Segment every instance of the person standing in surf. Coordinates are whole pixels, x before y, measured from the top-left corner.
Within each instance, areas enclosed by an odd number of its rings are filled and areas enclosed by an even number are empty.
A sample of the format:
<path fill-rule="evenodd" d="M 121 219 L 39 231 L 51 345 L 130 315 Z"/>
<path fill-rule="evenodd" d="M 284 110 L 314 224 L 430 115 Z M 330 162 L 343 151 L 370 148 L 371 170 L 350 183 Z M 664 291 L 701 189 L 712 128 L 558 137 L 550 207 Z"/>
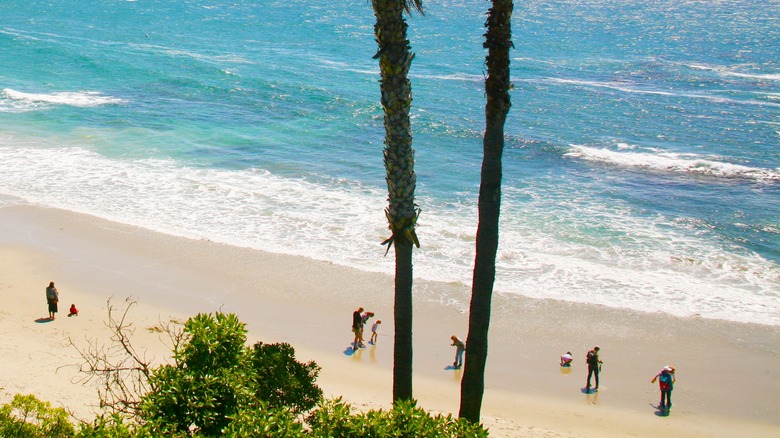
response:
<path fill-rule="evenodd" d="M 588 374 L 586 386 L 586 390 L 590 391 L 591 383 L 591 377 L 595 375 L 595 385 L 594 390 L 598 390 L 599 384 L 599 375 L 601 367 L 602 362 L 599 358 L 600 347 L 596 345 L 593 349 L 588 352 L 586 356 L 586 360 L 588 367 Z"/>

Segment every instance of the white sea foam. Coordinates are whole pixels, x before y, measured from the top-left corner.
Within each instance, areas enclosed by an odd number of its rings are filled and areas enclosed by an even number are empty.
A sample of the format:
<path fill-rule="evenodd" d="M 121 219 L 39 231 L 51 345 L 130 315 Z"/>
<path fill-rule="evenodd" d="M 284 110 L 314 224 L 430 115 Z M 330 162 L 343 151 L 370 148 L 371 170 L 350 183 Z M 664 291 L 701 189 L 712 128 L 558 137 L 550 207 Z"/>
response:
<path fill-rule="evenodd" d="M 32 110 L 51 105 L 62 105 L 78 107 L 92 107 L 104 105 L 119 104 L 127 103 L 122 99 L 106 95 L 100 92 L 94 91 L 65 92 L 45 93 L 26 93 L 7 88 L 2 90 L 2 97 L 16 102 L 6 107 L 22 110 Z"/>
<path fill-rule="evenodd" d="M 193 59 L 198 61 L 214 63 L 254 64 L 255 62 L 239 55 L 230 53 L 220 54 L 209 54 L 192 51 L 183 50 L 175 48 L 150 44 L 138 44 L 132 43 L 128 46 L 145 51 L 156 53 L 163 53 L 175 57 L 183 57 Z"/>
<path fill-rule="evenodd" d="M 711 71 L 723 76 L 727 76 L 766 81 L 764 80 L 773 81 L 780 81 L 780 73 L 755 73 L 751 72 L 749 73 L 736 69 L 740 66 L 729 66 L 729 67 L 718 65 L 713 65 L 701 63 L 682 63 L 680 64 L 692 69 L 704 71 Z"/>
<path fill-rule="evenodd" d="M 616 151 L 610 149 L 589 147 L 580 145 L 572 145 L 566 156 L 595 162 L 599 162 L 621 166 L 641 168 L 662 172 L 697 174 L 721 178 L 736 178 L 763 181 L 780 181 L 780 169 L 765 169 L 718 161 L 701 157 L 695 154 L 630 152 Z"/>
<path fill-rule="evenodd" d="M 760 80 L 780 81 L 780 74 L 764 74 L 744 73 L 729 71 L 723 73 L 724 75 L 745 78 Z"/>
<path fill-rule="evenodd" d="M 378 67 L 374 64 L 370 66 L 368 64 L 364 67 L 357 67 L 351 64 L 344 62 L 336 61 L 325 59 L 320 59 L 319 61 L 321 66 L 328 69 L 340 71 L 349 72 L 365 75 L 377 76 L 379 74 Z"/>
<path fill-rule="evenodd" d="M 208 169 L 183 166 L 172 160 L 148 159 L 110 159 L 78 147 L 25 147 L 17 137 L 0 140 L 16 146 L 0 146 L 0 186 L 3 192 L 33 203 L 86 213 L 170 234 L 283 253 L 296 254 L 367 270 L 393 274 L 393 254 L 386 257 L 379 243 L 389 236 L 383 213 L 386 201 L 384 189 L 337 180 L 317 184 L 300 179 L 281 178 L 265 171 Z M 701 238 L 674 231 L 674 225 L 662 218 L 640 219 L 624 213 L 620 205 L 601 205 L 553 191 L 565 189 L 554 185 L 507 190 L 505 194 L 497 268 L 496 291 L 633 309 L 780 325 L 780 267 L 759 257 L 729 254 Z M 440 205 L 424 197 L 417 200 L 423 209 L 418 229 L 423 248 L 414 252 L 416 277 L 469 284 L 473 267 L 476 220 L 476 193 L 457 204 Z M 671 299 L 676 303 L 672 309 L 663 304 Z"/>
<path fill-rule="evenodd" d="M 612 82 L 556 78 L 546 78 L 542 79 L 531 79 L 522 81 L 532 83 L 536 82 L 552 84 L 571 85 L 593 88 L 601 88 L 610 89 L 626 93 L 676 97 L 691 99 L 698 99 L 721 103 L 727 103 L 741 105 L 750 105 L 776 107 L 780 107 L 780 103 L 776 103 L 764 100 L 748 99 L 736 99 L 715 94 L 694 93 L 686 92 L 668 91 L 656 89 L 644 89 L 633 86 L 627 83 L 618 81 Z"/>
<path fill-rule="evenodd" d="M 776 101 L 780 101 L 780 93 L 766 93 L 765 95 L 768 99 Z"/>
<path fill-rule="evenodd" d="M 446 81 L 471 82 L 483 82 L 485 78 L 481 75 L 465 73 L 456 73 L 443 75 L 438 73 L 434 75 L 421 73 L 410 73 L 410 79 L 428 79 Z M 333 70 L 346 71 L 366 75 L 379 75 L 376 65 L 367 65 L 363 68 L 356 67 L 348 63 L 322 59 L 320 62 L 322 66 Z"/>
<path fill-rule="evenodd" d="M 483 75 L 472 74 L 464 73 L 453 73 L 455 74 L 441 75 L 411 74 L 410 77 L 414 78 L 433 79 L 447 81 L 470 82 L 484 82 L 485 78 Z"/>

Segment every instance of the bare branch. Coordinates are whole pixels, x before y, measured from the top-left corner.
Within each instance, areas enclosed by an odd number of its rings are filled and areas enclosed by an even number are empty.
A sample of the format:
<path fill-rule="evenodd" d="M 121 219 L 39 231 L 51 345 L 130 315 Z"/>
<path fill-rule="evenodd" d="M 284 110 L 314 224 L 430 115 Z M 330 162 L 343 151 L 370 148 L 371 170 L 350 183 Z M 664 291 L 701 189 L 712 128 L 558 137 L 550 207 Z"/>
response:
<path fill-rule="evenodd" d="M 86 337 L 86 347 L 79 347 L 69 338 L 69 343 L 77 350 L 83 361 L 78 371 L 84 375 L 77 382 L 85 385 L 93 381 L 97 383 L 100 408 L 107 410 L 111 413 L 128 414 L 134 416 L 138 414 L 141 399 L 150 389 L 149 377 L 152 371 L 152 360 L 148 359 L 145 354 L 140 354 L 132 344 L 131 340 L 136 330 L 128 318 L 130 310 L 137 302 L 128 297 L 120 308 L 116 308 L 111 302 L 112 297 L 107 300 L 108 318 L 104 323 L 111 333 L 109 346 L 101 345 L 97 339 Z M 160 322 L 160 332 L 167 334 L 175 352 L 184 337 L 182 325 L 175 320 L 165 323 Z"/>

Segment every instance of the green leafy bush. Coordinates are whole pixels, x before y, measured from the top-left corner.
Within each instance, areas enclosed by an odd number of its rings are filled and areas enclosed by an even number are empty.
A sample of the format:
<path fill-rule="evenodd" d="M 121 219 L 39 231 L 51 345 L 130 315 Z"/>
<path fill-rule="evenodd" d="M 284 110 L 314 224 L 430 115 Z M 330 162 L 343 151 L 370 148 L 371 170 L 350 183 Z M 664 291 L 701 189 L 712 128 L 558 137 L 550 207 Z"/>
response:
<path fill-rule="evenodd" d="M 318 438 L 335 437 L 352 438 L 392 437 L 405 438 L 421 437 L 436 438 L 471 437 L 488 437 L 488 432 L 480 425 L 471 423 L 463 419 L 456 419 L 450 415 L 444 416 L 440 415 L 432 416 L 421 408 L 417 407 L 414 401 L 398 401 L 390 411 L 376 410 L 352 415 L 350 406 L 338 400 L 327 402 L 313 412 L 308 419 L 311 429 L 310 436 Z"/>
<path fill-rule="evenodd" d="M 252 353 L 252 365 L 256 373 L 255 382 L 255 396 L 266 403 L 272 408 L 278 408 L 283 407 L 291 409 L 293 413 L 298 414 L 311 410 L 322 397 L 322 390 L 314 383 L 319 375 L 320 369 L 313 360 L 305 364 L 295 360 L 295 352 L 293 347 L 288 343 L 265 344 L 259 342 L 254 345 Z"/>
<path fill-rule="evenodd" d="M 128 421 L 118 413 L 106 416 L 99 416 L 91 423 L 82 423 L 75 435 L 76 438 L 133 438 L 142 436 L 136 428 L 137 424 Z"/>
<path fill-rule="evenodd" d="M 74 433 L 74 426 L 68 419 L 68 413 L 62 408 L 53 408 L 49 402 L 39 400 L 33 395 L 24 395 L 16 394 L 10 403 L 0 406 L 0 436 L 7 438 L 48 438 L 71 437 Z"/>
<path fill-rule="evenodd" d="M 149 381 L 150 391 L 141 400 L 141 418 L 160 433 L 184 433 L 195 432 L 208 436 L 215 436 L 230 430 L 239 430 L 247 421 L 246 427 L 256 427 L 261 417 L 268 417 L 271 411 L 279 418 L 308 411 L 320 400 L 322 392 L 314 383 L 320 369 L 313 361 L 306 364 L 295 361 L 293 348 L 288 344 L 257 344 L 252 348 L 246 347 L 246 327 L 234 314 L 218 313 L 214 315 L 199 314 L 185 323 L 183 340 L 174 351 L 174 364 L 160 366 L 152 372 Z"/>

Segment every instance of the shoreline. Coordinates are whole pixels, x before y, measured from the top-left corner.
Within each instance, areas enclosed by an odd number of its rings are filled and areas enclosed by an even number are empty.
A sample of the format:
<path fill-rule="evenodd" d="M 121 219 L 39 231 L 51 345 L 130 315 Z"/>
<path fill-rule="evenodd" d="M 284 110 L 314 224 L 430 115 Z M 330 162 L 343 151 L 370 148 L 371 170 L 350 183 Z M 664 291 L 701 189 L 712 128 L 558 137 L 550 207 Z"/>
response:
<path fill-rule="evenodd" d="M 72 212 L 28 205 L 0 207 L 0 253 L 2 265 L 0 280 L 6 304 L 0 323 L 0 332 L 7 338 L 22 338 L 7 345 L 6 369 L 17 369 L 19 378 L 0 382 L 2 402 L 27 388 L 39 397 L 75 410 L 74 402 L 88 399 L 88 388 L 96 399 L 95 388 L 71 387 L 70 378 L 61 377 L 74 358 L 68 353 L 50 354 L 68 346 L 46 337 L 53 331 L 76 340 L 99 332 L 106 318 L 105 305 L 109 297 L 116 306 L 130 296 L 139 303 L 128 315 L 143 328 L 167 318 L 185 319 L 200 312 L 234 312 L 248 326 L 248 342 L 287 342 L 294 346 L 298 360 L 315 360 L 322 368 L 318 382 L 327 397 L 341 396 L 358 408 L 389 407 L 391 398 L 393 278 L 297 256 L 278 255 L 201 240 L 175 237 Z M 780 327 L 638 312 L 607 307 L 494 294 L 483 418 L 493 436 L 554 436 L 731 436 L 747 430 L 752 437 L 780 435 Z M 455 351 L 449 344 L 450 335 L 466 336 L 468 314 L 459 310 L 468 304 L 470 290 L 461 284 L 414 280 L 414 393 L 419 405 L 427 410 L 457 415 L 460 371 L 447 370 Z M 374 312 L 382 322 L 378 344 L 348 355 L 350 314 L 358 305 Z M 670 362 L 678 368 L 672 415 L 664 418 L 654 415 L 659 389 L 648 382 L 659 369 Z M 580 393 L 586 377 L 585 352 L 598 343 L 604 363 L 601 390 L 591 397 Z M 63 295 L 60 316 L 49 324 L 33 322 L 46 314 L 43 289 L 54 280 Z M 156 335 L 137 330 L 139 338 L 155 357 L 166 357 Z M 558 355 L 568 350 L 574 354 L 574 366 L 565 374 L 558 365 Z M 50 373 L 49 362 L 57 362 L 56 379 L 34 382 L 36 373 Z M 81 313 L 78 319 L 65 317 L 67 306 L 74 299 Z"/>

